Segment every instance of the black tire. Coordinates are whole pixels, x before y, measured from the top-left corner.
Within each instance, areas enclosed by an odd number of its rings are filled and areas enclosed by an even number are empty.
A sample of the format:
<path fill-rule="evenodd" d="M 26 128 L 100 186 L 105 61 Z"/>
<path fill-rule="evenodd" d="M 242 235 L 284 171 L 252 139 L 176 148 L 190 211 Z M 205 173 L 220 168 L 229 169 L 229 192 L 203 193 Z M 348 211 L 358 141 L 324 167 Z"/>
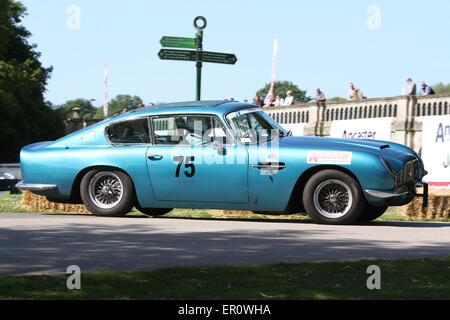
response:
<path fill-rule="evenodd" d="M 314 222 L 324 224 L 351 224 L 357 221 L 365 205 L 365 201 L 359 184 L 354 178 L 347 174 L 337 170 L 327 169 L 314 174 L 308 181 L 305 186 L 302 197 L 305 210 Z"/>
<path fill-rule="evenodd" d="M 80 186 L 80 193 L 82 200 L 86 207 L 92 214 L 100 216 L 107 216 L 116 217 L 123 216 L 130 212 L 134 204 L 135 195 L 134 194 L 134 187 L 132 182 L 128 175 L 121 171 L 117 170 L 112 170 L 103 169 L 99 170 L 91 170 L 83 176 Z"/>
<path fill-rule="evenodd" d="M 173 210 L 173 208 L 143 208 L 138 204 L 136 202 L 135 207 L 136 209 L 142 213 L 149 216 L 154 216 L 152 217 L 163 215 Z"/>
<path fill-rule="evenodd" d="M 359 222 L 368 222 L 376 219 L 383 215 L 388 208 L 387 206 L 379 207 L 374 206 L 367 203 L 361 214 L 358 219 Z"/>

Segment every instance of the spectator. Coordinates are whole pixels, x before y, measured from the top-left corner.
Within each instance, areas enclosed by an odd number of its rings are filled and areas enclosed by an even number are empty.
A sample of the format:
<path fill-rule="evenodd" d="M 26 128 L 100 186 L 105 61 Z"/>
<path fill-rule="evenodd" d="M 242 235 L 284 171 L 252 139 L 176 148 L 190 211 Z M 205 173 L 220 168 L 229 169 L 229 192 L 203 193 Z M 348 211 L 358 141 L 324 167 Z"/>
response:
<path fill-rule="evenodd" d="M 348 99 L 351 100 L 356 100 L 358 101 L 364 99 L 364 98 L 363 94 L 359 88 L 354 87 L 353 83 L 351 83 L 349 84 Z"/>
<path fill-rule="evenodd" d="M 140 107 L 144 107 L 143 103 L 141 102 L 143 101 L 139 101 L 138 106 L 137 104 L 138 109 Z"/>
<path fill-rule="evenodd" d="M 434 90 L 430 87 L 431 86 L 426 85 L 424 81 L 422 81 L 421 84 L 421 95 L 424 96 L 435 94 Z"/>
<path fill-rule="evenodd" d="M 274 106 L 282 106 L 284 105 L 284 101 L 283 97 L 282 99 L 280 95 L 276 95 L 276 98 L 274 102 Z"/>
<path fill-rule="evenodd" d="M 263 105 L 266 107 L 269 106 L 275 106 L 275 99 L 272 97 L 268 99 L 267 104 Z"/>
<path fill-rule="evenodd" d="M 317 101 L 315 102 L 325 102 L 326 99 L 324 94 L 318 87 L 316 90 L 316 95 L 313 99 Z"/>
<path fill-rule="evenodd" d="M 263 107 L 264 105 L 264 103 L 258 95 L 256 96 L 255 96 L 254 100 L 254 104 L 260 107 Z"/>
<path fill-rule="evenodd" d="M 284 100 L 284 106 L 293 105 L 294 103 L 294 97 L 292 95 L 292 90 L 291 92 L 290 90 L 286 92 L 287 95 L 285 99 Z"/>
<path fill-rule="evenodd" d="M 147 106 L 154 106 L 155 104 L 151 102 L 149 102 Z"/>
<path fill-rule="evenodd" d="M 409 87 L 407 91 L 407 95 L 410 96 L 415 96 L 416 94 L 416 84 L 411 80 L 413 79 L 409 78 L 406 80 L 409 85 Z"/>

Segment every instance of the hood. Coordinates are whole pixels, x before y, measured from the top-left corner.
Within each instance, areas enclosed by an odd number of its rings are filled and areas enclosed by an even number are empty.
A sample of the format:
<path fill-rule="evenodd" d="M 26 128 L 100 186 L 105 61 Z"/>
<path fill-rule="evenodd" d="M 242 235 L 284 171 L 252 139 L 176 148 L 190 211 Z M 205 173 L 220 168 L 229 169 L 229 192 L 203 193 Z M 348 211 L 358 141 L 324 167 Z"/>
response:
<path fill-rule="evenodd" d="M 398 172 L 407 161 L 420 158 L 408 147 L 400 144 L 386 141 L 374 140 L 346 139 L 322 137 L 311 137 L 303 136 L 301 137 L 285 137 L 280 139 L 279 145 L 286 147 L 296 147 L 316 149 L 336 149 L 344 151 L 356 151 L 370 153 L 374 155 L 381 156 L 390 163 L 395 173 Z"/>
<path fill-rule="evenodd" d="M 388 148 L 390 148 L 390 142 L 383 141 L 369 140 L 345 139 L 338 138 L 318 137 L 301 136 L 299 137 L 294 136 L 292 137 L 287 137 L 281 138 L 279 142 L 280 146 L 295 146 L 313 148 L 317 149 L 322 148 L 340 149 L 361 150 L 365 150 L 369 152 L 377 153 L 381 150 Z"/>

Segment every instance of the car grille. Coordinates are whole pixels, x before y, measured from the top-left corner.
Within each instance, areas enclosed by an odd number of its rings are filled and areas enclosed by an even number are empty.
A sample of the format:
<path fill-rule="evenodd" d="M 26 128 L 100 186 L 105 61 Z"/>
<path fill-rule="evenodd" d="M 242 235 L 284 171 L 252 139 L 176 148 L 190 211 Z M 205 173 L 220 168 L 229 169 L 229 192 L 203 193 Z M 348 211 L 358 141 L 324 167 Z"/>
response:
<path fill-rule="evenodd" d="M 418 159 L 407 162 L 395 176 L 397 185 L 401 185 L 415 182 L 417 178 L 418 172 Z"/>

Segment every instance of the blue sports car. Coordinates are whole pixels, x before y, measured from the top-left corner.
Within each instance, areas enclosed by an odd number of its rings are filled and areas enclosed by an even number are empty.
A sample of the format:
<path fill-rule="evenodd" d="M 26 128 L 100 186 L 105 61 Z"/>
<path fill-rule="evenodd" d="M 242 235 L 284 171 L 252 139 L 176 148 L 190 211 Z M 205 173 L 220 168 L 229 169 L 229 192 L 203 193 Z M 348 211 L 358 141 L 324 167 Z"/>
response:
<path fill-rule="evenodd" d="M 382 215 L 388 207 L 407 204 L 416 196 L 423 196 L 426 205 L 427 186 L 421 182 L 426 172 L 420 156 L 406 146 L 390 142 L 369 140 L 351 140 L 317 137 L 294 137 L 257 106 L 246 103 L 222 101 L 196 101 L 164 104 L 136 109 L 103 121 L 55 141 L 35 143 L 22 148 L 20 155 L 23 181 L 17 184 L 17 188 L 46 196 L 49 201 L 68 203 L 83 203 L 92 214 L 103 216 L 123 216 L 134 207 L 147 215 L 162 215 L 175 208 L 197 208 L 241 210 L 270 213 L 285 213 L 306 212 L 316 223 L 347 224 L 373 220 Z M 421 195 L 416 194 L 416 187 L 424 187 Z"/>

